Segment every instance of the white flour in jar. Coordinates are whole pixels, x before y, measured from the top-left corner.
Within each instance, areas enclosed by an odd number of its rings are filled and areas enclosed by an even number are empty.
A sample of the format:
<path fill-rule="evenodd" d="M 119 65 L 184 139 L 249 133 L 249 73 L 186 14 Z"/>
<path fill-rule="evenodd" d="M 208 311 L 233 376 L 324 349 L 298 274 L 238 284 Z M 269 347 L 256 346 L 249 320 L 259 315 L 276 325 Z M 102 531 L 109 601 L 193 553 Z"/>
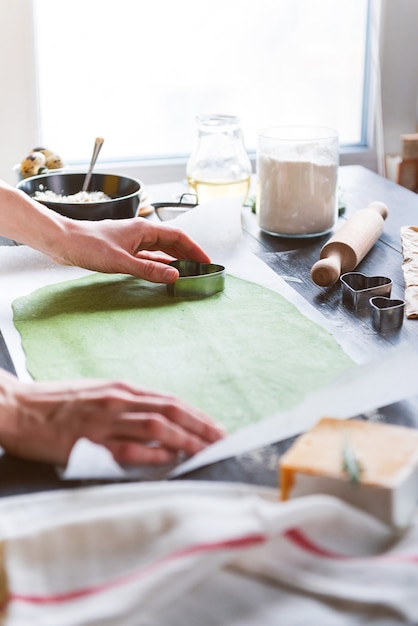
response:
<path fill-rule="evenodd" d="M 329 232 L 334 225 L 337 215 L 337 202 L 336 198 L 337 182 L 337 166 L 333 164 L 323 164 L 310 161 L 292 160 L 284 161 L 268 156 L 262 156 L 259 161 L 258 176 L 258 194 L 257 209 L 259 226 L 264 232 L 288 236 L 309 236 Z"/>

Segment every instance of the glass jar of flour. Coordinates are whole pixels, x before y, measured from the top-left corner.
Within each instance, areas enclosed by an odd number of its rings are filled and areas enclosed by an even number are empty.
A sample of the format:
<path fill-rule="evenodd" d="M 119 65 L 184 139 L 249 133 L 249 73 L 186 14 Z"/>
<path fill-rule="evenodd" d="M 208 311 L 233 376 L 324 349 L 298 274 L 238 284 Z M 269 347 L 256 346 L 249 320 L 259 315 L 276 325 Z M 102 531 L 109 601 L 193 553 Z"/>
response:
<path fill-rule="evenodd" d="M 197 143 L 188 161 L 186 172 L 189 187 L 196 193 L 199 203 L 212 198 L 238 198 L 244 203 L 250 187 L 251 165 L 248 155 L 245 149 L 239 120 L 236 116 L 212 114 L 206 114 L 196 116 L 198 135 Z"/>
<path fill-rule="evenodd" d="M 258 135 L 257 168 L 257 193 L 256 210 L 260 229 L 269 234 L 287 237 L 310 237 L 322 235 L 331 231 L 336 222 L 338 209 L 337 194 L 337 182 L 339 159 L 339 144 L 337 131 L 329 128 L 304 126 L 274 127 L 261 130 Z"/>

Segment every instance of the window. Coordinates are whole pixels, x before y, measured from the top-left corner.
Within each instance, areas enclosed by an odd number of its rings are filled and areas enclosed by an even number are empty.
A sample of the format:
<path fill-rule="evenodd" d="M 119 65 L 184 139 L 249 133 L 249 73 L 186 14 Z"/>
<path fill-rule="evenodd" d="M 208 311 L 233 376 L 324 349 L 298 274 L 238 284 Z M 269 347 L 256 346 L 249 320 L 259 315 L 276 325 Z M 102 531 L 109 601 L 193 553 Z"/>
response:
<path fill-rule="evenodd" d="M 99 160 L 110 161 L 188 157 L 196 138 L 195 115 L 199 113 L 226 113 L 240 116 L 247 150 L 255 150 L 258 129 L 272 125 L 307 124 L 331 126 L 338 130 L 341 145 L 366 146 L 367 91 L 366 87 L 368 0 L 226 0 L 154 0 L 150 2 L 134 0 L 73 0 L 66 2 L 51 0 L 34 0 L 34 19 L 39 101 L 40 142 L 58 151 L 68 162 L 86 162 L 90 159 L 94 136 L 104 136 L 106 141 Z"/>

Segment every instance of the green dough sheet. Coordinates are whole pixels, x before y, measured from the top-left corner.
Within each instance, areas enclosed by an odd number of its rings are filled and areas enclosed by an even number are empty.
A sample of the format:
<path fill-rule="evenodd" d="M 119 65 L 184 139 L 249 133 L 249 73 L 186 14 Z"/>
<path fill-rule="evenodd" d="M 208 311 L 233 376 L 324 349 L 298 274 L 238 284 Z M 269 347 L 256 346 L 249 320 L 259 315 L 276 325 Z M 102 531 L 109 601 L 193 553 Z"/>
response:
<path fill-rule="evenodd" d="M 35 380 L 88 378 L 117 379 L 133 382 L 145 388 L 177 395 L 221 422 L 229 432 L 296 405 L 309 393 L 326 384 L 339 373 L 353 364 L 332 335 L 302 314 L 297 308 L 277 292 L 227 274 L 225 290 L 211 297 L 175 298 L 167 294 L 165 286 L 122 275 L 91 274 L 83 278 L 44 287 L 13 302 L 14 323 L 21 336 L 28 371 Z"/>

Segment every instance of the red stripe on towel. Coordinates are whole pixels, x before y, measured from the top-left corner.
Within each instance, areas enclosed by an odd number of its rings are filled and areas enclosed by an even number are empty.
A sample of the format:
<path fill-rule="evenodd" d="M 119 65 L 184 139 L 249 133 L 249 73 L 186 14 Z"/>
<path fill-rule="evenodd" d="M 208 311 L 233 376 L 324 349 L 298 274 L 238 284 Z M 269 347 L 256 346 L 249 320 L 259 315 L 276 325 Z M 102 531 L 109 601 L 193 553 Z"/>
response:
<path fill-rule="evenodd" d="M 354 560 L 358 561 L 371 560 L 377 560 L 385 562 L 401 562 L 418 563 L 418 554 L 404 554 L 400 553 L 371 555 L 366 557 L 361 557 L 341 554 L 321 547 L 308 538 L 302 531 L 297 528 L 291 528 L 284 532 L 283 534 L 288 540 L 302 549 L 314 555 L 337 560 Z"/>
<path fill-rule="evenodd" d="M 291 528 L 283 533 L 285 537 L 300 548 L 315 555 L 333 559 L 346 559 L 350 558 L 350 557 L 325 549 L 319 546 L 314 543 L 304 534 L 300 530 L 296 528 Z"/>
<path fill-rule="evenodd" d="M 97 585 L 61 593 L 46 595 L 30 595 L 10 592 L 9 601 L 15 601 L 36 604 L 55 604 L 78 599 L 100 593 L 113 588 L 119 587 L 142 578 L 163 566 L 169 563 L 195 554 L 252 547 L 264 543 L 268 538 L 262 534 L 254 534 L 235 539 L 232 539 L 210 543 L 204 543 L 190 546 L 172 553 L 155 562 L 129 574 L 108 582 Z M 0 607 L 1 610 L 6 607 Z"/>

